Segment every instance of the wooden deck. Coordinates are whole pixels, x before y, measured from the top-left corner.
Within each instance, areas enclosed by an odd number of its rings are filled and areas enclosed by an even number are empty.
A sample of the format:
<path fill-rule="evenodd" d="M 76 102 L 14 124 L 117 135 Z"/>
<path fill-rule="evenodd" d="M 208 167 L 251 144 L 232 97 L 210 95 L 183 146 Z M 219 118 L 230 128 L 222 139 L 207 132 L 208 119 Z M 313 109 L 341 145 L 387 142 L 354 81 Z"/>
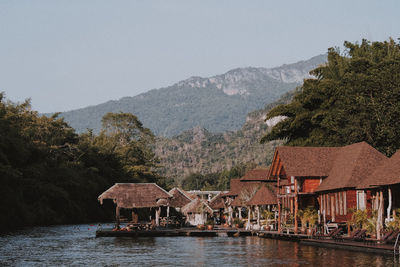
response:
<path fill-rule="evenodd" d="M 379 253 L 388 254 L 394 254 L 393 245 L 388 244 L 384 244 L 368 243 L 356 241 L 342 241 L 328 240 L 308 239 L 304 239 L 299 243 L 304 244 L 318 246 L 333 248 L 351 250 L 355 251 Z M 396 253 L 400 252 L 397 249 Z"/>
<path fill-rule="evenodd" d="M 180 229 L 172 229 L 144 230 L 122 231 L 113 231 L 110 229 L 102 229 L 96 231 L 96 237 L 163 237 L 186 236 L 208 237 L 227 236 L 231 237 L 238 236 L 247 236 L 256 235 L 256 232 L 239 229 L 226 229 L 204 230 L 199 230 L 195 228 L 182 228 Z"/>
<path fill-rule="evenodd" d="M 299 242 L 302 244 L 324 247 L 357 251 L 369 253 L 394 254 L 393 245 L 387 244 L 380 244 L 369 242 L 362 242 L 346 240 L 342 241 L 330 239 L 315 239 L 303 234 L 283 233 L 279 233 L 275 231 L 251 231 L 242 229 L 228 228 L 222 228 L 211 230 L 199 230 L 195 228 L 182 228 L 178 229 L 168 229 L 146 230 L 122 231 L 113 231 L 110 229 L 102 229 L 96 231 L 96 237 L 174 237 L 178 236 L 201 237 L 214 237 L 223 236 L 228 237 L 251 236 L 257 236 L 261 238 L 265 238 L 285 240 Z M 398 249 L 395 253 L 399 253 Z"/>

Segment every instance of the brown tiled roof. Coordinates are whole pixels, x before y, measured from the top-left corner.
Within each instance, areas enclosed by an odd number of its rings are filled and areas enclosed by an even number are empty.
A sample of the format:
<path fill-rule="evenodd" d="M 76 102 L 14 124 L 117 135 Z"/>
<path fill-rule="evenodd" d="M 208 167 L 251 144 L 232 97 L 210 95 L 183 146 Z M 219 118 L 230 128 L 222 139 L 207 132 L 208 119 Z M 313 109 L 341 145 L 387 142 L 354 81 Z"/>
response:
<path fill-rule="evenodd" d="M 176 208 L 181 208 L 192 201 L 195 198 L 191 198 L 191 196 L 186 192 L 179 188 L 175 187 L 168 192 L 173 196 L 170 202 L 170 206 Z"/>
<path fill-rule="evenodd" d="M 261 181 L 268 180 L 268 176 L 269 168 L 257 168 L 247 172 L 240 180 L 243 181 Z"/>
<path fill-rule="evenodd" d="M 387 185 L 400 184 L 400 150 L 398 150 L 391 158 L 383 160 L 375 170 L 365 180 L 358 188 L 367 188 L 371 186 L 378 186 Z"/>
<path fill-rule="evenodd" d="M 209 206 L 214 210 L 219 209 L 223 209 L 225 207 L 224 200 L 222 197 L 223 193 L 220 193 L 217 195 L 210 201 Z"/>
<path fill-rule="evenodd" d="M 259 205 L 270 205 L 277 204 L 277 194 L 275 186 L 271 185 L 267 186 L 266 184 L 259 189 L 253 197 L 247 204 L 252 206 Z"/>
<path fill-rule="evenodd" d="M 193 213 L 200 213 L 203 211 L 204 211 L 211 214 L 213 213 L 213 211 L 209 205 L 203 200 L 198 198 L 196 198 L 189 203 L 184 206 L 181 210 L 184 214 Z"/>
<path fill-rule="evenodd" d="M 382 161 L 386 159 L 386 156 L 381 153 L 365 142 L 361 142 L 346 146 L 340 148 L 333 162 L 333 165 L 328 177 L 324 179 L 316 191 L 325 191 L 346 188 L 352 188 L 357 187 L 362 184 L 364 179 L 366 179 Z"/>
<path fill-rule="evenodd" d="M 230 182 L 230 188 L 229 192 L 225 193 L 224 196 L 235 196 L 239 194 L 241 186 L 240 185 L 240 179 L 231 179 Z"/>
<path fill-rule="evenodd" d="M 333 158 L 335 158 L 337 151 L 341 148 L 333 147 L 299 147 L 281 146 L 276 148 L 276 152 L 281 160 L 287 176 L 304 176 L 313 177 L 328 176 L 330 170 L 332 166 Z"/>
<path fill-rule="evenodd" d="M 124 208 L 142 208 L 155 207 L 160 206 L 156 203 L 161 199 L 169 200 L 172 196 L 167 192 L 163 189 L 154 183 L 117 183 L 111 187 L 99 196 L 98 199 L 102 205 L 103 199 L 112 199 L 119 207 Z M 165 202 L 161 201 L 160 204 L 165 204 Z"/>
<path fill-rule="evenodd" d="M 248 201 L 250 200 L 261 186 L 263 184 L 260 182 L 242 182 L 240 191 L 237 196 L 231 204 L 233 206 L 237 206 L 241 207 L 243 206 L 247 206 L 247 202 Z M 247 197 L 251 197 L 249 198 L 248 198 L 246 202 L 246 199 Z"/>

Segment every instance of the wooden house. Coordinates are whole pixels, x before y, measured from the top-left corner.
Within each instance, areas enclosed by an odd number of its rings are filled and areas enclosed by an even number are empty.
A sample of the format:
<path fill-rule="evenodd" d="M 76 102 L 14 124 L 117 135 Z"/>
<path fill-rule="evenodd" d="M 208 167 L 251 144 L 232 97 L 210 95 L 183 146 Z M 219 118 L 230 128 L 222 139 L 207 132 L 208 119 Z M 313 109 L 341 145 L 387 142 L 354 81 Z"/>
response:
<path fill-rule="evenodd" d="M 396 217 L 395 210 L 400 208 L 400 149 L 390 158 L 382 161 L 377 168 L 376 167 L 358 187 L 359 190 L 363 190 L 371 195 L 371 209 L 377 211 L 377 238 L 380 239 L 382 230 L 385 222 L 390 222 Z"/>
<path fill-rule="evenodd" d="M 362 190 L 358 191 L 356 189 L 361 182 L 381 161 L 385 159 L 384 155 L 377 151 L 365 142 L 362 142 L 342 147 L 278 147 L 275 152 L 273 162 L 271 166 L 269 174 L 270 178 L 277 178 L 278 196 L 278 230 L 280 231 L 281 223 L 287 220 L 291 215 L 294 219 L 294 231 L 297 232 L 298 228 L 298 210 L 311 206 L 317 209 L 325 221 L 343 222 L 349 219 L 348 209 L 355 208 L 363 209 L 367 207 L 369 195 Z"/>
<path fill-rule="evenodd" d="M 384 155 L 365 142 L 362 142 L 342 147 L 338 151 L 328 177 L 322 181 L 321 185 L 317 189 L 320 211 L 325 221 L 338 222 L 345 222 L 350 220 L 352 215 L 348 210 L 371 210 L 371 194 L 370 190 L 356 190 L 364 181 L 381 163 L 388 158 Z"/>
<path fill-rule="evenodd" d="M 298 210 L 310 206 L 317 206 L 316 191 L 322 180 L 328 176 L 335 156 L 339 148 L 319 147 L 277 147 L 275 151 L 273 161 L 270 168 L 269 174 L 269 178 L 277 180 L 278 229 L 281 232 L 281 224 L 287 221 L 291 214 L 296 219 Z M 298 228 L 297 218 L 294 222 L 295 231 L 297 232 Z"/>

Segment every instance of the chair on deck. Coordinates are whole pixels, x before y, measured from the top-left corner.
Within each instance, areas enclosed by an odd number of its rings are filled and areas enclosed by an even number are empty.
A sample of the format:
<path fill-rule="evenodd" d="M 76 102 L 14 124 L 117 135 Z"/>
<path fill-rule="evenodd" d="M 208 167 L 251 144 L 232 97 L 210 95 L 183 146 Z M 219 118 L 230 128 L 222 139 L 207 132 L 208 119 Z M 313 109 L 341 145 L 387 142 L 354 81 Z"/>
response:
<path fill-rule="evenodd" d="M 322 234 L 314 236 L 318 239 L 328 239 L 332 238 L 332 239 L 337 237 L 341 233 L 342 229 L 340 228 L 336 228 L 338 229 L 333 230 L 326 235 Z"/>
<path fill-rule="evenodd" d="M 400 231 L 391 231 L 392 233 L 385 238 L 387 239 L 384 239 L 380 240 L 384 242 L 383 243 L 387 244 L 388 243 L 394 243 L 396 238 L 399 233 L 400 235 Z"/>
<path fill-rule="evenodd" d="M 353 240 L 356 241 L 365 241 L 366 235 L 367 230 L 363 229 L 359 232 L 359 233 L 354 236 Z"/>
<path fill-rule="evenodd" d="M 355 237 L 356 236 L 361 232 L 361 230 L 357 230 L 353 232 L 347 237 L 343 237 L 344 240 L 353 240 Z"/>

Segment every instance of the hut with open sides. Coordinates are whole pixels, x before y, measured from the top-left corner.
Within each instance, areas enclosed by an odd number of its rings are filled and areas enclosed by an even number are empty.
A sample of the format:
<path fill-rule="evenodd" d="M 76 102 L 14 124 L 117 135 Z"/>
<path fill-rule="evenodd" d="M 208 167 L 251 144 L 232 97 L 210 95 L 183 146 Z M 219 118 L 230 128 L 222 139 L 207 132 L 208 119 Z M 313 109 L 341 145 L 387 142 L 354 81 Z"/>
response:
<path fill-rule="evenodd" d="M 264 184 L 247 203 L 247 205 L 248 205 L 255 208 L 257 215 L 257 226 L 259 227 L 261 226 L 260 221 L 260 213 L 264 210 L 268 211 L 268 212 L 276 212 L 277 207 L 277 197 L 276 186 L 272 184 Z M 269 226 L 269 223 L 272 218 L 266 218 L 266 222 Z M 276 216 L 275 213 L 274 214 L 274 221 Z"/>
<path fill-rule="evenodd" d="M 400 150 L 398 150 L 391 158 L 384 160 L 374 170 L 358 187 L 359 190 L 363 190 L 366 192 L 371 191 L 371 202 L 372 210 L 377 211 L 377 218 L 376 231 L 377 239 L 382 238 L 381 233 L 383 229 L 384 221 L 389 222 L 393 220 L 396 216 L 395 210 L 400 208 Z"/>
<path fill-rule="evenodd" d="M 212 209 L 207 203 L 205 200 L 198 198 L 194 199 L 194 200 L 182 207 L 181 211 L 186 217 L 186 222 L 191 225 L 195 226 L 196 225 L 200 225 L 205 224 L 209 216 L 210 216 L 214 213 Z"/>
<path fill-rule="evenodd" d="M 116 226 L 119 227 L 120 223 L 120 209 L 128 209 L 132 210 L 132 218 L 136 218 L 134 209 L 145 208 L 155 209 L 155 222 L 158 227 L 159 224 L 161 207 L 166 207 L 168 215 L 169 207 L 169 203 L 172 197 L 172 195 L 154 183 L 117 183 L 101 194 L 98 198 L 99 202 L 102 204 L 105 199 L 113 200 L 116 205 Z"/>
<path fill-rule="evenodd" d="M 223 214 L 226 207 L 225 206 L 225 202 L 223 198 L 223 192 L 220 193 L 213 197 L 209 203 L 209 206 L 213 209 L 213 213 L 214 217 L 218 218 L 221 223 L 222 223 Z"/>
<path fill-rule="evenodd" d="M 228 222 L 230 225 L 232 221 L 233 211 L 237 210 L 238 219 L 242 219 L 242 209 L 246 207 L 248 214 L 248 220 L 247 227 L 250 227 L 250 222 L 252 211 L 254 215 L 254 212 L 251 208 L 247 203 L 254 195 L 260 187 L 264 184 L 270 183 L 274 185 L 276 184 L 276 179 L 269 179 L 268 176 L 269 168 L 257 168 L 249 171 L 242 177 L 239 179 L 231 179 L 230 184 L 230 191 L 222 195 L 223 198 L 225 198 L 225 202 L 229 215 Z"/>

